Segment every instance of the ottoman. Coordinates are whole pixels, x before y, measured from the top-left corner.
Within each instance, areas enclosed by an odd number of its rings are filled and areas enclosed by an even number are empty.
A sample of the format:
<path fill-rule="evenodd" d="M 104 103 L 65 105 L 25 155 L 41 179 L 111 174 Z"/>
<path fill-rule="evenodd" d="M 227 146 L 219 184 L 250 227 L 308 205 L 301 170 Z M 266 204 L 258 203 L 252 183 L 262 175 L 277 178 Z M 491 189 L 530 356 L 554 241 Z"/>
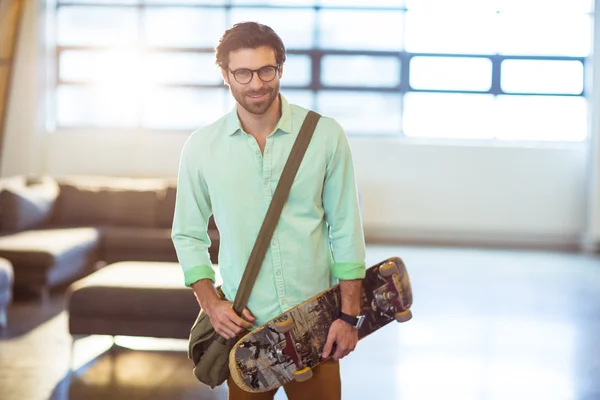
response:
<path fill-rule="evenodd" d="M 92 271 L 99 259 L 100 233 L 99 229 L 88 227 L 66 228 L 29 230 L 0 237 L 0 258 L 9 259 L 14 268 L 14 288 L 25 288 L 31 291 L 38 293 L 43 300 L 47 298 L 50 288 L 63 284 L 68 284 Z"/>
<path fill-rule="evenodd" d="M 199 306 L 192 290 L 184 285 L 183 273 L 179 264 L 174 262 L 122 261 L 108 265 L 80 280 L 73 283 L 67 290 L 66 307 L 69 317 L 69 331 L 72 336 L 85 335 L 114 335 L 183 339 L 188 339 L 191 327 L 199 313 Z"/>
<path fill-rule="evenodd" d="M 11 263 L 7 260 L 3 258 L 0 258 L 0 328 L 5 328 L 7 325 L 7 306 L 11 303 L 12 299 L 13 273 L 13 268 Z"/>

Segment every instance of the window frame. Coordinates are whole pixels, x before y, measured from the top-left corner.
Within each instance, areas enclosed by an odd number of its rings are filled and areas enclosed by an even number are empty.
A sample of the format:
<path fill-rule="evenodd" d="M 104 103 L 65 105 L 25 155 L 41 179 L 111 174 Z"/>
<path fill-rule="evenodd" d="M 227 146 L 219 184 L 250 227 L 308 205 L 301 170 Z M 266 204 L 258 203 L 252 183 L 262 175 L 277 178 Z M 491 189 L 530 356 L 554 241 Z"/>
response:
<path fill-rule="evenodd" d="M 401 97 L 401 105 L 403 109 L 404 95 L 411 92 L 502 95 L 507 96 L 546 96 L 587 97 L 586 82 L 591 54 L 587 56 L 553 56 L 529 55 L 430 53 L 399 51 L 386 51 L 329 49 L 316 47 L 311 49 L 286 49 L 288 54 L 308 56 L 311 62 L 310 81 L 305 85 L 297 85 L 281 83 L 282 91 L 295 89 L 312 92 L 313 104 L 302 104 L 308 108 L 316 108 L 318 91 L 344 91 L 382 93 L 399 93 Z M 581 93 L 560 93 L 506 92 L 501 88 L 502 74 L 501 65 L 504 60 L 527 60 L 572 61 L 581 62 L 583 67 L 583 84 Z M 491 85 L 489 89 L 480 91 L 470 90 L 416 89 L 410 86 L 411 59 L 414 57 L 484 58 L 490 60 L 492 67 Z M 397 58 L 399 69 L 399 84 L 392 86 L 375 86 L 326 85 L 321 82 L 322 58 L 329 55 L 350 56 L 387 57 Z M 284 10 L 303 9 L 312 9 L 315 13 L 315 25 L 313 30 L 315 47 L 319 42 L 319 21 L 318 14 L 320 10 L 338 10 L 401 11 L 405 13 L 409 10 L 406 6 L 396 7 L 371 7 L 304 5 L 286 5 L 254 4 L 235 4 L 230 0 L 223 0 L 223 4 L 190 4 L 178 3 L 174 0 L 154 3 L 147 3 L 143 0 L 131 4 L 113 3 L 91 3 L 63 0 L 56 0 L 54 7 L 55 17 L 61 7 L 83 7 L 136 8 L 141 15 L 146 8 L 182 8 L 223 9 L 227 26 L 231 25 L 231 10 L 235 8 L 251 8 Z M 54 93 L 60 85 L 89 86 L 94 83 L 63 80 L 60 76 L 60 57 L 64 51 L 104 51 L 111 50 L 111 46 L 66 46 L 55 44 L 54 49 Z M 140 46 L 144 51 L 166 53 L 172 52 L 214 54 L 214 48 L 170 47 Z M 228 89 L 226 85 L 222 82 L 217 84 L 152 83 L 157 87 L 201 89 L 208 88 Z M 141 111 L 138 110 L 138 121 L 135 129 L 155 131 L 190 131 L 187 129 L 148 128 L 141 123 Z M 122 128 L 98 127 L 90 125 L 78 126 L 59 126 L 55 124 L 57 129 L 120 129 Z M 57 105 L 54 103 L 52 118 L 57 119 Z M 401 128 L 397 136 L 408 138 Z M 353 136 L 363 136 L 359 133 L 352 133 Z M 364 136 L 374 137 L 373 133 Z M 139 23 L 144 24 L 142 17 Z M 490 139 L 480 139 L 486 142 Z"/>

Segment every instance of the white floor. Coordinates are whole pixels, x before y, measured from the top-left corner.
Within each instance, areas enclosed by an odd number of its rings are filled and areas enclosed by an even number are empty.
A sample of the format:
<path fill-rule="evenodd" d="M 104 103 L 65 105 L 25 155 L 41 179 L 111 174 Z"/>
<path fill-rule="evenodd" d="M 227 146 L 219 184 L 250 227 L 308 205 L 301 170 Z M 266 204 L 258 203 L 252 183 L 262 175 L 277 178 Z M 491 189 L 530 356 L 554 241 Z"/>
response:
<path fill-rule="evenodd" d="M 343 399 L 462 400 L 600 400 L 600 258 L 582 254 L 452 248 L 369 246 L 368 252 L 369 265 L 394 255 L 403 258 L 410 275 L 414 294 L 413 319 L 403 324 L 391 324 L 360 342 L 356 351 L 342 361 Z M 0 399 L 12 400 L 113 398 L 118 399 L 226 399 L 226 387 L 211 391 L 194 381 L 184 350 L 186 343 L 178 342 L 172 347 L 181 351 L 164 354 L 127 350 L 112 356 L 104 354 L 80 371 L 68 388 L 62 380 L 68 364 L 66 357 L 70 344 L 63 312 L 26 334 L 14 339 L 0 339 Z M 75 361 L 82 366 L 96 355 L 86 345 Z M 277 400 L 286 399 L 282 389 L 276 396 Z"/>

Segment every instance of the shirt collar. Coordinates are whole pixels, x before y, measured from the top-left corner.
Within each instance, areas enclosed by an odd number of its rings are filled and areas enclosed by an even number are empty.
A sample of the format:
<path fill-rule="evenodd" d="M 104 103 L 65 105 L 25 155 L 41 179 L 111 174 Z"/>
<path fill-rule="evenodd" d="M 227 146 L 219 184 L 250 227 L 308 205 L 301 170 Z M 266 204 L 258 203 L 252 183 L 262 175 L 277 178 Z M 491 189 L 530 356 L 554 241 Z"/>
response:
<path fill-rule="evenodd" d="M 292 127 L 291 108 L 284 96 L 280 93 L 279 95 L 281 103 L 281 116 L 274 130 L 275 131 L 280 130 L 286 133 L 292 133 Z M 242 126 L 237 113 L 237 103 L 227 116 L 224 129 L 230 136 L 236 133 L 243 128 Z"/>

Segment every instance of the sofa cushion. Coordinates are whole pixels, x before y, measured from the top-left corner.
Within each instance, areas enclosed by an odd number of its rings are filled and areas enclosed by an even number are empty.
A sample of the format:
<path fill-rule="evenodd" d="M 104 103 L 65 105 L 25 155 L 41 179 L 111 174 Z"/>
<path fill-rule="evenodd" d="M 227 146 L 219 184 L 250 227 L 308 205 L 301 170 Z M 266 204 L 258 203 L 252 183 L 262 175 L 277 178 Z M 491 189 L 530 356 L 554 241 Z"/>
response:
<path fill-rule="evenodd" d="M 70 286 L 69 291 L 68 307 L 70 319 L 89 316 L 103 317 L 110 321 L 121 319 L 150 320 L 158 324 L 163 320 L 169 320 L 178 319 L 188 321 L 190 327 L 197 315 L 199 308 L 192 290 L 186 287 L 183 282 L 183 273 L 178 263 L 162 262 L 137 262 L 131 261 L 111 264 L 76 282 Z"/>
<path fill-rule="evenodd" d="M 166 228 L 171 228 L 173 220 L 176 201 L 176 183 L 172 183 L 161 193 L 159 193 L 159 204 L 157 214 L 157 227 Z M 211 216 L 208 223 L 208 229 L 217 231 L 217 228 L 213 217 Z"/>
<path fill-rule="evenodd" d="M 118 227 L 106 227 L 103 231 L 103 257 L 106 262 L 111 263 L 118 261 L 177 261 L 176 252 L 170 234 L 170 229 L 162 228 L 140 228 Z"/>
<path fill-rule="evenodd" d="M 157 190 L 133 189 L 113 190 L 109 190 L 109 202 L 111 210 L 110 221 L 110 225 L 119 226 L 150 227 L 155 226 L 158 203 Z"/>
<path fill-rule="evenodd" d="M 13 264 L 15 285 L 27 286 L 52 285 L 64 282 L 78 275 L 97 260 L 100 235 L 99 229 L 82 227 L 78 228 L 31 230 L 0 237 L 0 257 L 6 258 Z"/>
<path fill-rule="evenodd" d="M 164 190 L 159 194 L 159 203 L 157 211 L 157 222 L 156 220 L 157 227 L 164 228 L 171 228 L 173 220 L 176 198 L 176 188 L 175 184 L 171 184 Z"/>
<path fill-rule="evenodd" d="M 108 178 L 64 178 L 60 180 L 60 194 L 57 204 L 57 211 L 53 222 L 57 225 L 67 226 L 96 225 L 107 225 L 145 227 L 152 227 L 156 225 L 159 202 L 159 193 L 164 190 L 166 184 L 164 180 L 154 179 Z"/>
<path fill-rule="evenodd" d="M 106 262 L 111 263 L 122 261 L 165 261 L 178 262 L 177 255 L 171 237 L 171 230 L 166 228 L 138 228 L 116 227 L 105 227 L 103 230 L 103 257 Z M 214 263 L 218 263 L 219 233 L 215 230 L 210 230 L 208 233 L 211 240 L 211 246 L 209 250 L 211 259 Z"/>
<path fill-rule="evenodd" d="M 174 248 L 171 236 L 171 232 L 169 229 L 149 228 L 112 227 L 106 227 L 103 229 L 104 245 L 106 250 L 126 249 L 130 248 L 143 249 L 148 249 L 151 251 L 167 251 Z"/>
<path fill-rule="evenodd" d="M 49 177 L 29 178 L 22 177 L 21 179 L 16 179 L 6 183 L 0 191 L 0 230 L 4 232 L 15 232 L 40 227 L 50 219 L 59 191 L 58 183 L 53 179 Z"/>
<path fill-rule="evenodd" d="M 53 217 L 53 223 L 58 225 L 75 226 L 79 225 L 84 226 L 108 224 L 110 219 L 109 197 L 107 192 L 101 188 L 97 187 L 84 187 L 68 184 L 60 184 L 60 194 L 57 202 L 56 211 Z"/>

